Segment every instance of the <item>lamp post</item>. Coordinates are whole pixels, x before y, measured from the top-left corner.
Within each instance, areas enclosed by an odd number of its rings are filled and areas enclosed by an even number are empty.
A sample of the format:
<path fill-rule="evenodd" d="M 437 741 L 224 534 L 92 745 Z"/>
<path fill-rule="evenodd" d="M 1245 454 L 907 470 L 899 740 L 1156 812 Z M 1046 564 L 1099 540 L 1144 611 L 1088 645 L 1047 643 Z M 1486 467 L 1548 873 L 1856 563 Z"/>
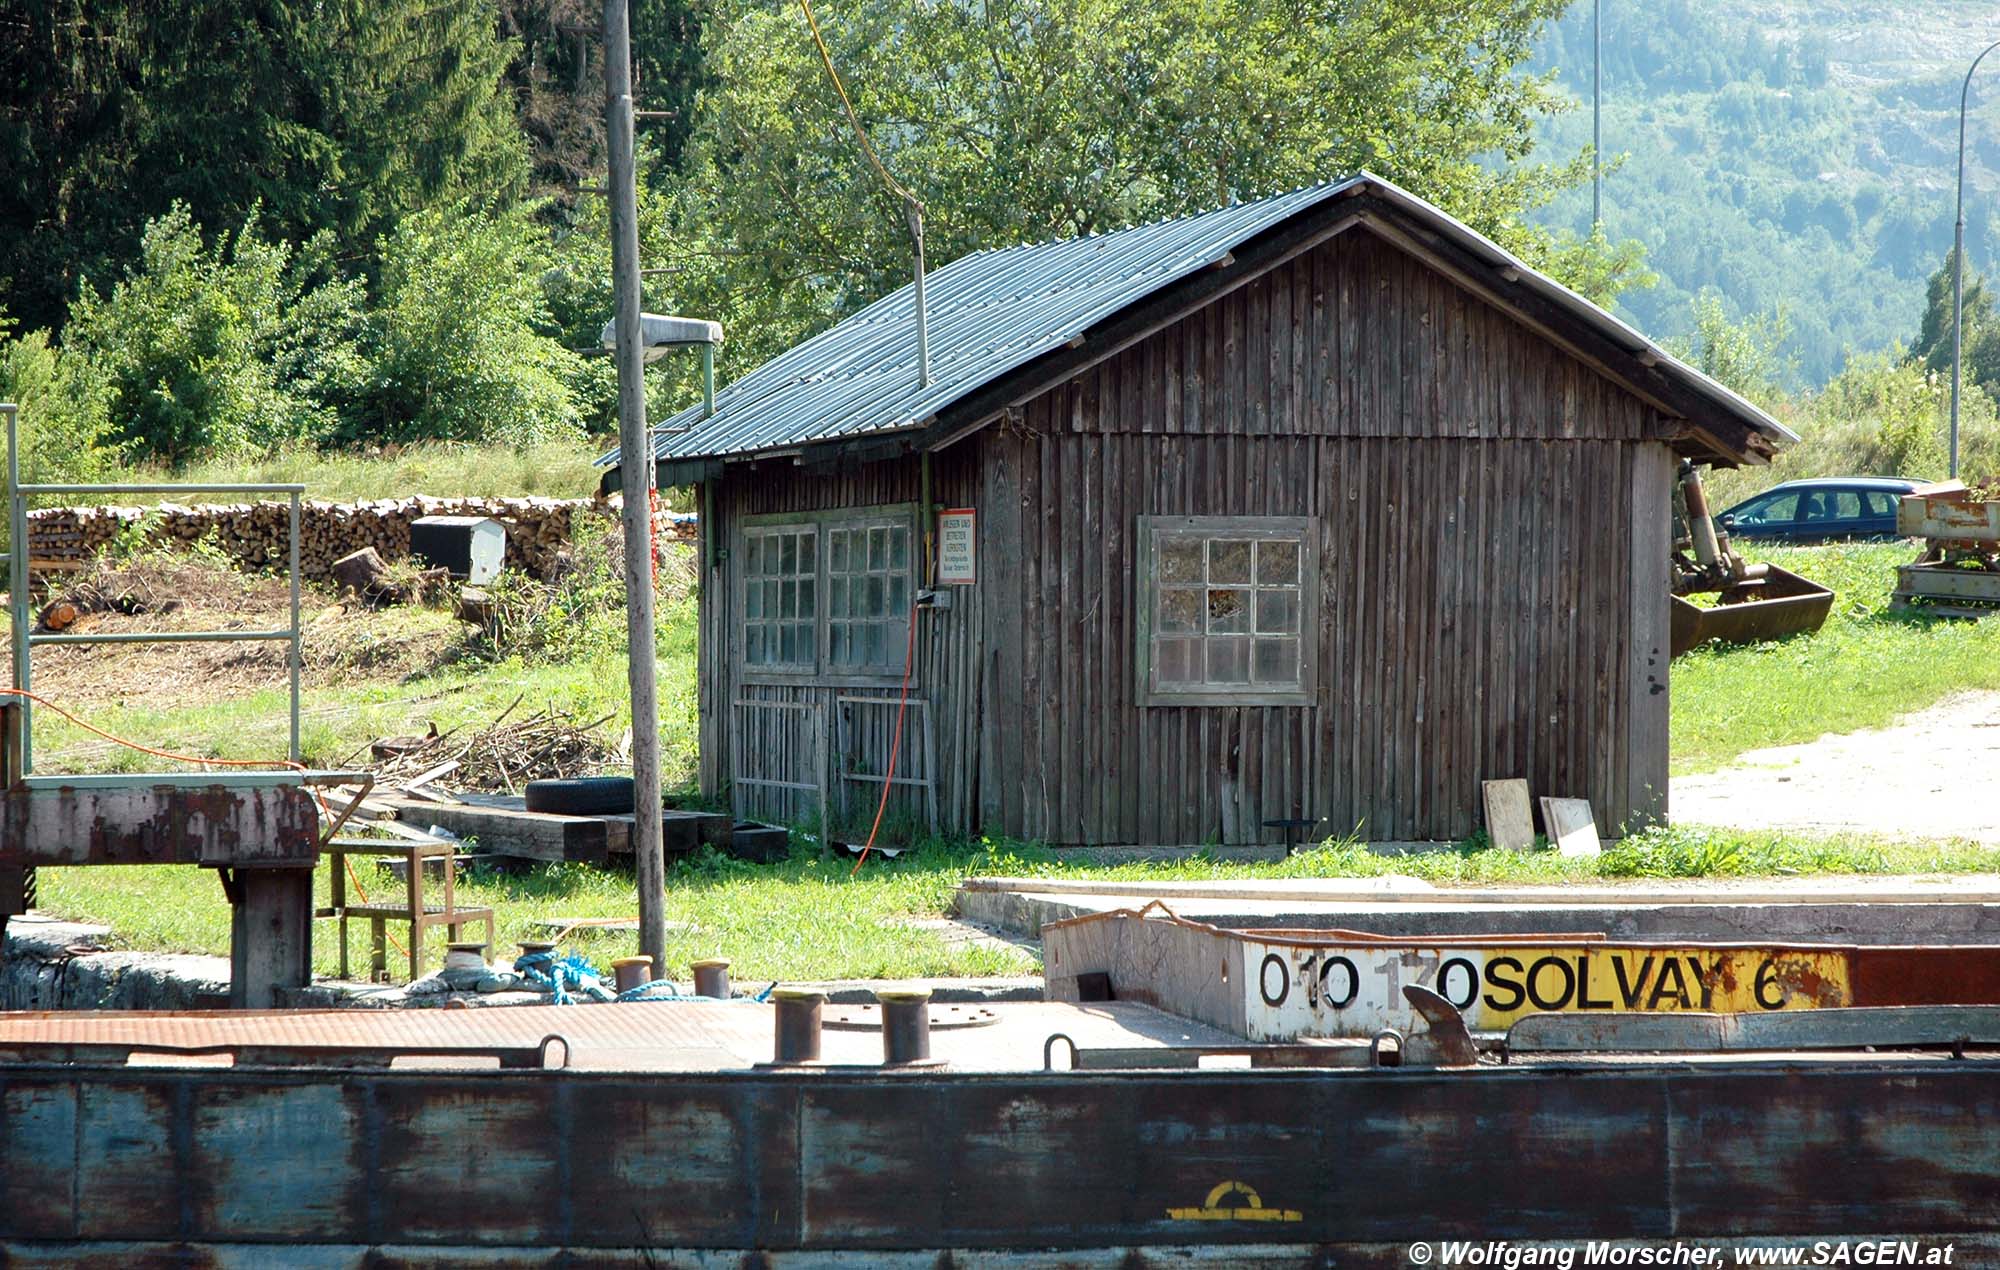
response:
<path fill-rule="evenodd" d="M 1596 233 L 1601 228 L 1601 177 L 1602 173 L 1601 116 L 1602 0 L 1595 0 L 1593 11 L 1593 161 L 1592 184 L 1592 233 Z"/>
<path fill-rule="evenodd" d="M 1974 60 L 1966 75 L 1962 89 L 1957 161 L 1957 189 L 1953 257 L 1953 353 L 1951 406 L 1949 430 L 1949 476 L 1955 478 L 1959 470 L 1959 440 L 1962 338 L 1962 287 L 1964 240 L 1965 135 L 1970 84 L 1979 64 L 2000 45 L 1999 40 L 1985 48 Z"/>

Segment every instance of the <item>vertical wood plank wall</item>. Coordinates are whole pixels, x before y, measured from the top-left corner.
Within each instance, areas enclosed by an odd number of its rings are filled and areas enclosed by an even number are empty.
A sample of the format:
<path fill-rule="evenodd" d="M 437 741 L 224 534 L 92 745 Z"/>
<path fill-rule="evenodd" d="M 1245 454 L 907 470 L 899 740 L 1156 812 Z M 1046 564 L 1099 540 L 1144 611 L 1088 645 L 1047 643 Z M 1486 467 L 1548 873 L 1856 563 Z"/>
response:
<path fill-rule="evenodd" d="M 1479 780 L 1526 775 L 1537 792 L 1590 798 L 1607 831 L 1664 811 L 1666 696 L 1654 625 L 1665 610 L 1665 513 L 1671 458 L 1652 410 L 1549 341 L 1397 248 L 1358 228 L 1277 269 L 1028 403 L 1019 422 L 998 424 L 935 456 L 934 500 L 979 508 L 980 586 L 958 589 L 954 610 L 922 617 L 917 690 L 935 702 L 943 822 L 1059 843 L 1175 843 L 1281 841 L 1263 821 L 1307 817 L 1375 841 L 1461 839 L 1479 826 Z M 1316 516 L 1321 539 L 1320 690 L 1312 707 L 1137 707 L 1134 678 L 1135 554 L 1138 517 L 1167 514 Z M 914 458 L 825 473 L 774 465 L 721 482 L 716 506 L 726 535 L 735 515 L 914 501 L 918 466 Z M 704 610 L 703 779 L 709 789 L 726 779 L 719 703 L 743 694 L 802 699 L 819 688 L 736 688 L 715 650 L 727 648 L 727 579 L 716 572 Z"/>

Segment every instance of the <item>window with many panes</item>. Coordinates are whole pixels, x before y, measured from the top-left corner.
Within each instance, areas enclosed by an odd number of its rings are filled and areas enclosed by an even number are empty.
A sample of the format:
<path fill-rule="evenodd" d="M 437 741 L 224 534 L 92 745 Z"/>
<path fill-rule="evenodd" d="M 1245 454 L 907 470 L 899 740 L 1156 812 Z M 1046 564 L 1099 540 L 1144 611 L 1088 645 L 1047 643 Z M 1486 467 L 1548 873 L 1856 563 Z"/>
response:
<path fill-rule="evenodd" d="M 1141 517 L 1139 670 L 1143 704 L 1307 704 L 1314 690 L 1317 577 L 1316 544 L 1309 517 Z"/>
<path fill-rule="evenodd" d="M 779 675 L 820 675 L 865 678 L 898 676 L 904 669 L 915 583 L 915 516 L 908 506 L 755 518 L 742 530 L 742 664 L 747 671 Z"/>
<path fill-rule="evenodd" d="M 827 665 L 834 672 L 900 672 L 906 654 L 911 602 L 911 527 L 905 519 L 829 523 L 826 527 L 828 599 L 827 632 Z"/>
<path fill-rule="evenodd" d="M 744 662 L 752 668 L 809 672 L 815 666 L 817 642 L 818 529 L 815 525 L 787 524 L 749 527 L 744 534 Z"/>

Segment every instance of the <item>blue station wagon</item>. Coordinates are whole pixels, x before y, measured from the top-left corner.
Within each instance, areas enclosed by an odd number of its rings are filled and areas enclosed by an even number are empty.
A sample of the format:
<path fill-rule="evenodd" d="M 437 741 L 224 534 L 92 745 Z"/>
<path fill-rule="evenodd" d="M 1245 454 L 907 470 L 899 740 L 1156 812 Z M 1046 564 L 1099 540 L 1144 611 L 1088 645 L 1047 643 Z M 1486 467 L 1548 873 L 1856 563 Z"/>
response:
<path fill-rule="evenodd" d="M 1898 499 L 1922 483 L 1911 479 L 1883 477 L 1807 478 L 1781 484 L 1730 507 L 1717 518 L 1718 527 L 1737 539 L 1819 542 L 1841 539 L 1884 539 L 1896 537 L 1896 508 Z"/>

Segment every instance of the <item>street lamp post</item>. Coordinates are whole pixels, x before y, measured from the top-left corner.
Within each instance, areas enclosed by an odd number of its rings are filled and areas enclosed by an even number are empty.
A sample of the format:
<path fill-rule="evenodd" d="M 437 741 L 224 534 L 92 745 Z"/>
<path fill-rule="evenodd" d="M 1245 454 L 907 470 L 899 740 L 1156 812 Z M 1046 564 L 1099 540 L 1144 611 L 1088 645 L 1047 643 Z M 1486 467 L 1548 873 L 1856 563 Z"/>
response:
<path fill-rule="evenodd" d="M 1962 337 L 1962 281 L 1964 257 L 1964 229 L 1965 137 L 1970 84 L 1979 64 L 2000 45 L 1997 40 L 1981 52 L 1969 68 L 1962 88 L 1957 160 L 1957 189 L 1953 257 L 1953 353 L 1951 406 L 1949 430 L 1949 477 L 1957 477 L 1959 469 L 1959 443 Z"/>

